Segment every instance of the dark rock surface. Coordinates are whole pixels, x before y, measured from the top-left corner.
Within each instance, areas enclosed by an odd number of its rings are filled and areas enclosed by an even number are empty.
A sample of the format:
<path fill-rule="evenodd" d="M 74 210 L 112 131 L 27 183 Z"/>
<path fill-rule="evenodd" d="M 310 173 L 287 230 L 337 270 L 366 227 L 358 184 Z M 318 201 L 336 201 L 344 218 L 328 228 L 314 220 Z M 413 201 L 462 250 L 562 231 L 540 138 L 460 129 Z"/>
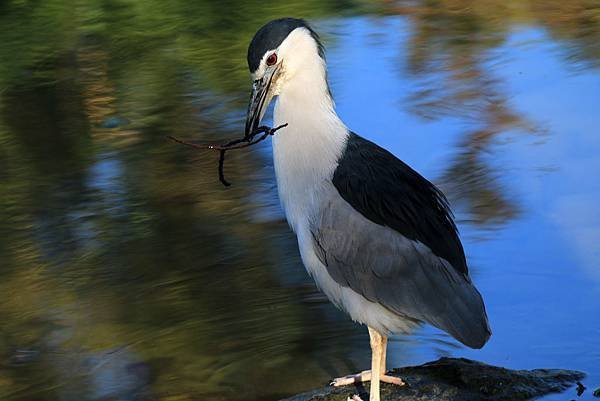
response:
<path fill-rule="evenodd" d="M 555 369 L 512 370 L 485 364 L 467 359 L 442 358 L 436 361 L 417 366 L 394 369 L 391 374 L 402 377 L 408 385 L 402 387 L 381 383 L 381 401 L 425 401 L 429 400 L 442 401 L 515 401 L 532 399 L 549 393 L 560 392 L 572 386 L 585 376 L 583 372 Z M 363 400 L 368 400 L 369 383 L 365 383 L 338 388 L 330 387 L 315 390 L 288 398 L 283 401 L 345 401 L 353 394 L 359 394 Z"/>

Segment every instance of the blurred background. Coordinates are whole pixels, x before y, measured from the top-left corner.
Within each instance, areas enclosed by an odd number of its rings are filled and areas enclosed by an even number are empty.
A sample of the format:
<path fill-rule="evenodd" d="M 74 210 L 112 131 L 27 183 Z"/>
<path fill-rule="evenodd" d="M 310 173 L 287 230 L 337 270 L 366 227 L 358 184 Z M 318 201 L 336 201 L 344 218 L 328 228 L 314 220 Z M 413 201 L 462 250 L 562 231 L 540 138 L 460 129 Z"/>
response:
<path fill-rule="evenodd" d="M 412 1 L 288 0 L 277 5 L 262 1 L 56 0 L 9 0 L 0 2 L 0 400 L 91 400 L 273 400 L 326 384 L 330 378 L 368 368 L 370 358 L 366 328 L 352 323 L 319 293 L 301 265 L 294 236 L 288 228 L 278 204 L 269 143 L 229 154 L 225 174 L 234 184 L 226 189 L 217 181 L 217 154 L 195 151 L 167 140 L 166 135 L 218 143 L 241 136 L 250 86 L 245 58 L 247 45 L 257 29 L 271 19 L 284 16 L 304 17 L 313 23 L 327 47 L 330 82 L 340 115 L 350 128 L 389 149 L 445 190 L 452 204 L 475 281 L 484 296 L 494 334 L 483 351 L 469 350 L 439 331 L 426 327 L 410 337 L 393 337 L 389 348 L 388 366 L 422 363 L 443 356 L 463 356 L 511 368 L 569 368 L 587 372 L 586 386 L 600 388 L 600 116 L 600 3 L 596 0 L 416 0 Z M 550 400 L 577 398 L 571 391 Z M 593 399 L 588 389 L 580 399 Z"/>

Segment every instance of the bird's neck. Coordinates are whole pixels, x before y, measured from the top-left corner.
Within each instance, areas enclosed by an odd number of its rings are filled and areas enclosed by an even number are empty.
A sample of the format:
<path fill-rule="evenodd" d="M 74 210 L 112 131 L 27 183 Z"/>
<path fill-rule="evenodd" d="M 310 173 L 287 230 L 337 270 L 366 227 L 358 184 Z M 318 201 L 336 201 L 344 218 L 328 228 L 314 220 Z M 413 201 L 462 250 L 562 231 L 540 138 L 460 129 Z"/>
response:
<path fill-rule="evenodd" d="M 279 95 L 274 109 L 274 126 L 288 123 L 287 127 L 276 134 L 273 139 L 274 163 L 280 199 L 289 222 L 293 229 L 297 231 L 297 226 L 308 213 L 319 191 L 319 187 L 330 181 L 347 141 L 348 130 L 336 114 L 333 101 L 330 96 L 324 72 L 318 75 L 308 69 L 302 74 L 297 74 L 292 81 L 288 82 Z"/>

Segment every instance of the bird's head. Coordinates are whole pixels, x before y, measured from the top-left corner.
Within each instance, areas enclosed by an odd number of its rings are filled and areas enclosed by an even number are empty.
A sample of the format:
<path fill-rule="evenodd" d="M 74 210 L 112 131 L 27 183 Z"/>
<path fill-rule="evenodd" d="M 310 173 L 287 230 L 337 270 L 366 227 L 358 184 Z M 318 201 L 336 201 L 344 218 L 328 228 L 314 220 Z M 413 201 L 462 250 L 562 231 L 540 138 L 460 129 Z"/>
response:
<path fill-rule="evenodd" d="M 253 82 L 251 98 L 248 109 L 245 129 L 247 135 L 257 128 L 273 97 L 279 95 L 291 85 L 305 85 L 305 87 L 323 86 L 328 96 L 324 51 L 317 35 L 303 19 L 283 18 L 271 21 L 259 29 L 249 45 L 247 60 Z"/>

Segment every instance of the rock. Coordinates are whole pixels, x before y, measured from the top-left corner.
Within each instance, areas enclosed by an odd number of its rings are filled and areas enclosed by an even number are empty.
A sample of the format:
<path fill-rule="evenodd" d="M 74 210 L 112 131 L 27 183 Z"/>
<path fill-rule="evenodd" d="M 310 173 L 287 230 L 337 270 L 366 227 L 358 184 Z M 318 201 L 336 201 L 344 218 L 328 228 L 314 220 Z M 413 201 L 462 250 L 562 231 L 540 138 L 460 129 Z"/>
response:
<path fill-rule="evenodd" d="M 402 387 L 381 383 L 381 401 L 424 401 L 428 400 L 443 401 L 511 401 L 528 400 L 550 393 L 561 392 L 573 385 L 585 376 L 583 372 L 555 369 L 511 370 L 461 358 L 442 358 L 436 361 L 417 366 L 394 369 L 391 374 L 402 377 L 408 384 Z M 359 394 L 363 400 L 368 400 L 369 383 L 340 387 L 326 387 L 288 398 L 282 401 L 345 401 L 354 394 Z"/>
<path fill-rule="evenodd" d="M 579 397 L 585 392 L 586 388 L 581 382 L 577 381 L 576 383 L 577 387 L 576 388 L 577 396 Z"/>

